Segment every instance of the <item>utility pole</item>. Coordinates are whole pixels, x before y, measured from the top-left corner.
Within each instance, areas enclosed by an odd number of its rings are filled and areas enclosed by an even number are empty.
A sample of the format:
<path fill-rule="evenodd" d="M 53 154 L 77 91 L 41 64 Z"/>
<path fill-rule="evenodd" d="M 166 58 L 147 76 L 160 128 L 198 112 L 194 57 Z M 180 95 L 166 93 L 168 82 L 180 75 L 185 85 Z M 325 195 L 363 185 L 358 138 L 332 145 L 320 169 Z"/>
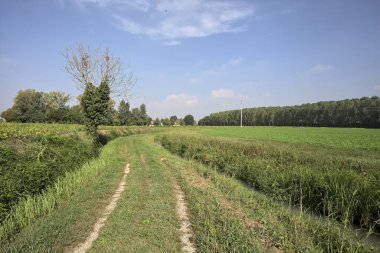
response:
<path fill-rule="evenodd" d="M 242 99 L 241 102 L 241 116 L 240 125 L 242 129 L 242 120 L 243 122 L 242 115 L 242 108 L 243 110 L 242 105 Z"/>

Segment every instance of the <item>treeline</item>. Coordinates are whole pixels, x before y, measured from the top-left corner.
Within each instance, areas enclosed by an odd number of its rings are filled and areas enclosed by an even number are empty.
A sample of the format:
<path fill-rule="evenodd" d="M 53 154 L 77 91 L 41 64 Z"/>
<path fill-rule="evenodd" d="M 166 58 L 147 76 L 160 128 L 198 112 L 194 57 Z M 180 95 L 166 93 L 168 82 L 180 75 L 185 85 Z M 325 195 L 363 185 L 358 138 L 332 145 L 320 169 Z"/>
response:
<path fill-rule="evenodd" d="M 8 122 L 21 122 L 25 123 L 29 122 L 50 123 L 68 123 L 85 124 L 85 118 L 81 105 L 68 106 L 67 104 L 71 97 L 62 92 L 42 92 L 31 89 L 26 90 L 20 90 L 16 96 L 12 107 L 2 112 L 0 116 Z M 149 125 L 152 120 L 147 114 L 145 105 L 143 104 L 138 108 L 134 108 L 130 109 L 129 103 L 122 100 L 116 110 L 115 107 L 115 102 L 110 99 L 107 111 L 102 120 L 102 125 Z"/>
<path fill-rule="evenodd" d="M 380 99 L 376 96 L 370 97 L 363 97 L 359 99 L 349 99 L 338 101 L 330 101 L 314 103 L 309 103 L 295 106 L 267 107 L 249 108 L 243 109 L 243 125 L 248 126 L 305 126 L 328 127 L 357 127 L 380 128 Z M 240 125 L 240 110 L 233 110 L 214 113 L 199 120 L 198 125 L 219 126 L 235 126 Z"/>

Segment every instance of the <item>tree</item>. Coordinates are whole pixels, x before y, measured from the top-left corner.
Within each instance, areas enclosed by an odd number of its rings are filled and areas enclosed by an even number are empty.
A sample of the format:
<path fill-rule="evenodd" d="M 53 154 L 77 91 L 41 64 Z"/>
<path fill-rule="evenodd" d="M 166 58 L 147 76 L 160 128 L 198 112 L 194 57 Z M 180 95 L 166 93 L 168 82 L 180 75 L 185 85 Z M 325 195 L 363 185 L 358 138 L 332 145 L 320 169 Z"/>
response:
<path fill-rule="evenodd" d="M 80 44 L 68 48 L 63 52 L 63 56 L 66 60 L 65 69 L 73 81 L 77 83 L 79 89 L 84 91 L 89 83 L 93 84 L 102 83 L 107 77 L 108 83 L 112 96 L 123 97 L 128 97 L 130 89 L 132 89 L 136 82 L 136 79 L 132 73 L 129 73 L 127 77 L 124 65 L 119 58 L 111 55 L 108 49 L 105 50 L 104 54 L 99 54 L 99 49 L 93 50 Z"/>
<path fill-rule="evenodd" d="M 62 92 L 51 92 L 47 93 L 41 92 L 31 89 L 25 90 L 20 90 L 14 99 L 14 103 L 12 107 L 2 113 L 3 117 L 8 121 L 29 122 L 66 122 L 70 120 L 69 113 L 69 107 L 65 104 L 69 101 L 70 97 Z"/>
<path fill-rule="evenodd" d="M 80 105 L 74 105 L 76 106 L 72 106 L 69 110 L 69 114 L 68 118 L 69 120 L 68 122 L 80 124 L 84 124 L 84 115 L 82 111 L 82 109 Z"/>
<path fill-rule="evenodd" d="M 177 119 L 178 119 L 176 115 L 172 116 L 170 118 L 170 125 L 174 125 Z"/>
<path fill-rule="evenodd" d="M 167 118 L 163 119 L 161 121 L 164 126 L 170 126 L 171 125 L 171 121 Z"/>
<path fill-rule="evenodd" d="M 159 118 L 157 117 L 154 121 L 154 125 L 156 126 L 160 126 L 161 124 L 161 122 Z"/>
<path fill-rule="evenodd" d="M 127 125 L 130 112 L 129 111 L 129 104 L 122 100 L 119 105 L 118 110 L 120 125 Z"/>
<path fill-rule="evenodd" d="M 14 108 L 12 107 L 13 108 L 9 108 L 1 113 L 1 117 L 5 119 L 8 122 L 13 122 L 18 121 L 17 114 Z"/>
<path fill-rule="evenodd" d="M 244 109 L 243 116 L 243 121 L 245 125 L 264 125 L 287 126 L 310 126 L 333 127 L 361 127 L 380 128 L 380 100 L 378 96 L 372 97 L 363 97 L 359 99 L 349 99 L 338 101 L 329 101 L 310 104 L 304 104 L 295 106 L 273 107 L 264 107 Z M 238 119 L 240 115 L 240 110 L 228 111 L 210 114 L 199 121 L 199 125 L 238 125 Z"/>
<path fill-rule="evenodd" d="M 183 120 L 184 120 L 185 125 L 190 125 L 190 126 L 194 124 L 194 117 L 191 115 L 186 115 Z"/>
<path fill-rule="evenodd" d="M 102 123 L 111 119 L 108 117 L 111 111 L 113 115 L 113 107 L 110 108 L 111 93 L 115 96 L 126 96 L 130 89 L 135 83 L 135 79 L 131 73 L 127 79 L 125 75 L 124 67 L 119 58 L 110 55 L 108 48 L 104 54 L 100 55 L 98 50 L 92 52 L 88 47 L 86 48 L 81 45 L 74 46 L 76 47 L 67 48 L 63 55 L 66 60 L 65 70 L 76 83 L 80 89 L 84 91 L 80 101 L 84 113 L 87 132 L 92 136 L 94 144 L 94 151 L 99 144 L 99 138 L 97 134 L 97 127 Z"/>
<path fill-rule="evenodd" d="M 43 93 L 32 89 L 25 90 L 20 90 L 14 100 L 14 104 L 12 108 L 16 117 L 16 121 L 23 122 L 44 122 L 45 118 L 46 107 L 43 98 Z"/>

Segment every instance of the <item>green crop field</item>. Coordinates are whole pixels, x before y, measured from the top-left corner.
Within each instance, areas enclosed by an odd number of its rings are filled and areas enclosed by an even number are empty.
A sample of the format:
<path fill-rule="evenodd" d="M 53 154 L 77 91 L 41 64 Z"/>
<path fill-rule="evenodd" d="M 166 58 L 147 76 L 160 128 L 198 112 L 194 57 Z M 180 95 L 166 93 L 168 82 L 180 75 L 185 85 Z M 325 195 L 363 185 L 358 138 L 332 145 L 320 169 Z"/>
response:
<path fill-rule="evenodd" d="M 117 127 L 107 126 L 99 128 L 99 133 L 106 138 L 98 158 L 94 158 L 83 126 L 78 125 L 40 124 L 0 124 L 0 182 L 4 187 L 0 191 L 1 208 L 0 243 L 0 252 L 61 252 L 72 251 L 87 238 L 118 186 L 126 164 L 130 164 L 131 168 L 125 183 L 125 190 L 115 208 L 101 229 L 89 252 L 179 252 L 183 247 L 181 223 L 176 202 L 177 187 L 183 190 L 191 231 L 191 241 L 198 252 L 375 252 L 379 251 L 380 211 L 380 129 L 264 127 Z"/>
<path fill-rule="evenodd" d="M 203 127 L 198 131 L 201 133 L 212 136 L 220 136 L 240 138 L 250 140 L 270 140 L 288 143 L 294 143 L 307 144 L 325 147 L 333 147 L 343 149 L 359 149 L 380 151 L 380 129 L 348 128 L 334 128 L 302 127 L 219 127 Z"/>

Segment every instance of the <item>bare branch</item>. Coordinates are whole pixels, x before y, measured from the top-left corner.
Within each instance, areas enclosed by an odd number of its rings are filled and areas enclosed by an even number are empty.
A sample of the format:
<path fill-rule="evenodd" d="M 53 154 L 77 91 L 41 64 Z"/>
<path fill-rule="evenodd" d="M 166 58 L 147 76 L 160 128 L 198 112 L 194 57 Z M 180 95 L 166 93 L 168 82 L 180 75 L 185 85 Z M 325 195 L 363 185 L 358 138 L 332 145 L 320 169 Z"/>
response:
<path fill-rule="evenodd" d="M 134 86 L 137 80 L 131 72 L 127 77 L 126 75 L 125 68 L 120 58 L 110 55 L 108 48 L 103 55 L 99 55 L 99 50 L 91 51 L 89 47 L 84 47 L 83 45 L 77 44 L 76 46 L 67 48 L 63 54 L 66 61 L 65 70 L 69 74 L 73 81 L 77 83 L 79 89 L 83 91 L 87 84 L 91 83 L 94 85 L 99 85 L 103 79 L 108 78 L 108 83 L 111 91 L 112 97 L 117 97 L 128 98 L 130 91 Z"/>

